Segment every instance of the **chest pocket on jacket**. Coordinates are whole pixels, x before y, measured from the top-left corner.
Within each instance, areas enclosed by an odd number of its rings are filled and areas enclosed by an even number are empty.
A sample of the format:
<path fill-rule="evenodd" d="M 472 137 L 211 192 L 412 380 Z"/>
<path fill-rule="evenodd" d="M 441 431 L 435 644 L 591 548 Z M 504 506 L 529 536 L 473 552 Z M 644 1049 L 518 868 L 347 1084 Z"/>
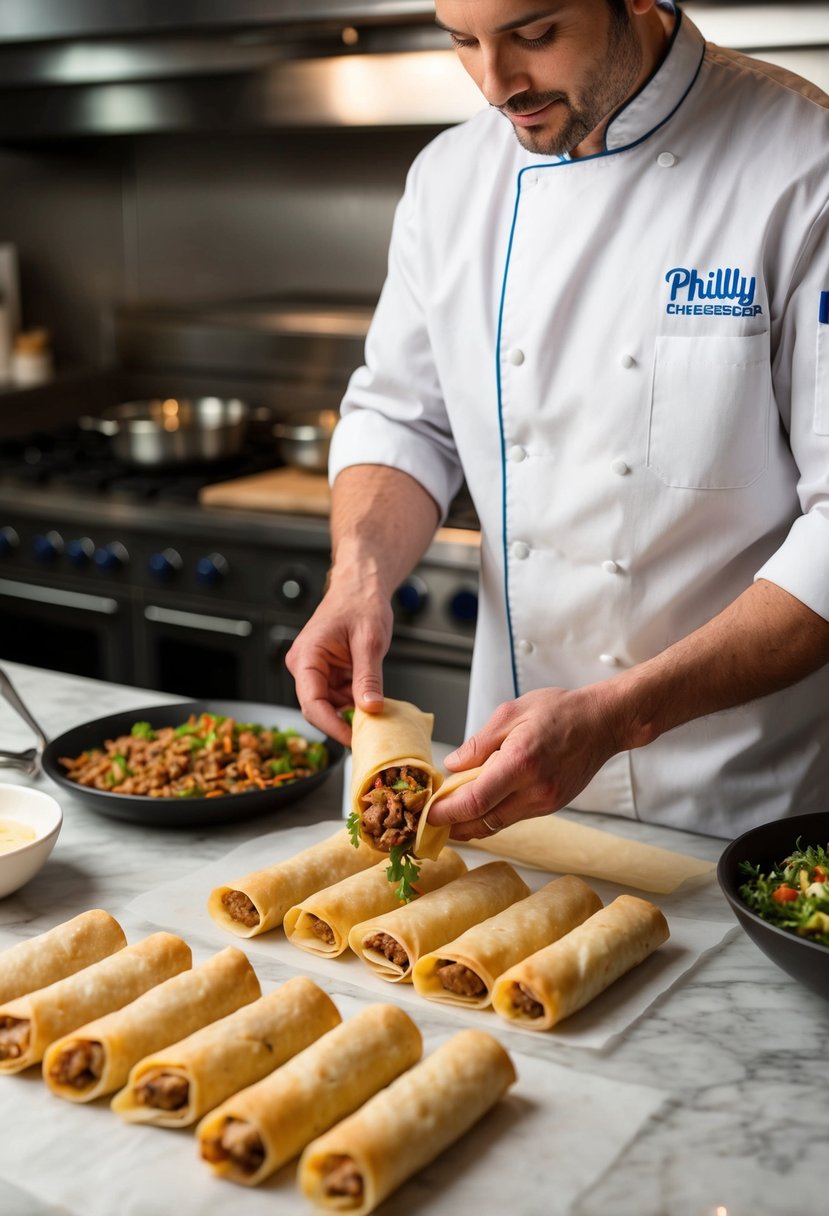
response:
<path fill-rule="evenodd" d="M 731 489 L 749 485 L 764 471 L 768 458 L 769 412 L 772 399 L 768 333 L 746 336 L 722 336 L 658 337 L 654 359 L 647 464 L 668 486 L 705 489 Z"/>

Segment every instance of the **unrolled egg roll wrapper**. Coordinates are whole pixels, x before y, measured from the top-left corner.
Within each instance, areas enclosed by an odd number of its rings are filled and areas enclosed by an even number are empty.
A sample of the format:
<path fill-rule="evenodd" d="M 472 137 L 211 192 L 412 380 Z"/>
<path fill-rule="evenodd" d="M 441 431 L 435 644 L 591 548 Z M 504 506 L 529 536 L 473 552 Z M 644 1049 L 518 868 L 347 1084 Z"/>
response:
<path fill-rule="evenodd" d="M 41 934 L 16 944 L 0 953 L 0 1004 L 53 983 L 70 975 L 126 946 L 127 939 L 118 922 L 104 910 L 92 909 Z"/>
<path fill-rule="evenodd" d="M 517 1078 L 510 1056 L 490 1033 L 468 1028 L 454 1035 L 427 1058 L 391 1083 L 357 1111 L 306 1147 L 299 1164 L 298 1181 L 303 1194 L 321 1209 L 366 1216 L 407 1179 L 459 1139 L 498 1102 Z M 354 1166 L 362 1185 L 359 1197 L 328 1194 L 325 1181 L 330 1169 L 345 1162 Z"/>
<path fill-rule="evenodd" d="M 180 937 L 160 931 L 48 986 L 3 1004 L 0 1009 L 0 1056 L 3 1050 L 3 1038 L 9 1034 L 7 1022 L 28 1024 L 25 1048 L 18 1057 L 0 1058 L 0 1071 L 13 1073 L 39 1062 L 50 1044 L 96 1018 L 126 1005 L 154 986 L 190 968 L 192 960 L 190 948 Z"/>
<path fill-rule="evenodd" d="M 43 1075 L 47 1086 L 59 1096 L 78 1103 L 116 1092 L 126 1082 L 131 1068 L 146 1055 L 256 999 L 261 995 L 260 985 L 247 956 L 236 947 L 228 947 L 192 970 L 184 971 L 151 988 L 125 1006 L 88 1023 L 50 1045 L 44 1054 Z M 92 1076 L 86 1068 L 78 1078 L 78 1084 L 60 1078 L 62 1057 L 78 1052 L 85 1053 L 89 1045 L 100 1045 L 103 1056 L 98 1077 Z"/>
<path fill-rule="evenodd" d="M 230 1159 L 208 1162 L 217 1175 L 245 1185 L 256 1185 L 293 1157 L 297 1156 L 311 1141 L 360 1106 L 421 1057 L 423 1040 L 413 1021 L 399 1007 L 386 1004 L 373 1004 L 326 1034 L 261 1081 L 230 1098 L 203 1118 L 195 1131 L 204 1160 L 206 1143 L 221 1132 L 228 1120 L 239 1120 L 257 1132 L 266 1153 L 260 1167 L 248 1172 Z"/>
<path fill-rule="evenodd" d="M 223 928 L 247 939 L 281 925 L 287 911 L 309 895 L 346 877 L 375 865 L 382 854 L 361 842 L 359 848 L 353 847 L 347 830 L 344 829 L 291 857 L 214 889 L 208 899 L 208 910 L 213 920 Z M 232 891 L 240 891 L 250 899 L 259 914 L 259 923 L 249 927 L 231 916 L 221 898 Z"/>
<path fill-rule="evenodd" d="M 465 842 L 474 847 L 532 868 L 562 874 L 574 874 L 611 882 L 656 894 L 670 894 L 686 882 L 699 883 L 711 877 L 715 870 L 715 863 L 629 839 L 566 818 L 560 814 L 551 814 L 518 821 L 490 836 Z M 456 775 L 469 781 L 481 772 L 478 767 Z"/>
<path fill-rule="evenodd" d="M 558 941 L 529 956 L 509 969 L 495 981 L 492 998 L 494 1010 L 508 1021 L 533 1030 L 546 1031 L 586 1005 L 624 974 L 639 964 L 670 936 L 663 912 L 648 901 L 631 895 L 621 895 Z M 516 985 L 544 1008 L 540 1017 L 533 1017 L 516 1005 Z"/>
<path fill-rule="evenodd" d="M 392 911 L 359 923 L 349 933 L 349 945 L 378 977 L 392 982 L 411 981 L 411 973 L 418 959 L 457 937 L 473 925 L 492 916 L 531 893 L 529 888 L 509 863 L 501 861 L 486 864 L 469 871 L 446 885 Z M 391 961 L 377 950 L 366 945 L 367 940 L 377 933 L 387 934 L 400 944 L 409 959 L 405 966 Z"/>
<path fill-rule="evenodd" d="M 431 739 L 434 717 L 408 702 L 385 698 L 381 713 L 367 713 L 358 707 L 353 714 L 352 736 L 351 810 L 361 817 L 366 805 L 363 799 L 381 772 L 390 767 L 412 766 L 423 770 L 429 779 L 427 802 L 420 816 L 414 846 L 408 851 L 414 856 L 435 860 L 449 838 L 450 827 L 435 827 L 427 823 L 429 802 L 443 780 L 443 775 L 433 762 Z M 371 846 L 373 838 L 361 829 L 361 839 Z"/>
<path fill-rule="evenodd" d="M 553 881 L 527 897 L 511 905 L 492 917 L 473 926 L 455 940 L 420 958 L 413 970 L 413 986 L 420 995 L 440 1002 L 482 1009 L 490 1004 L 493 985 L 497 977 L 520 960 L 559 939 L 602 907 L 602 900 L 586 883 L 574 876 L 565 876 Z M 465 995 L 447 990 L 440 981 L 439 966 L 445 961 L 462 964 L 476 975 L 485 984 L 485 992 L 477 996 Z"/>
<path fill-rule="evenodd" d="M 147 1123 L 163 1127 L 181 1127 L 190 1125 L 232 1095 L 262 1079 L 341 1022 L 340 1014 L 328 995 L 306 976 L 296 976 L 261 998 L 206 1026 L 163 1050 L 142 1058 L 131 1070 L 127 1085 L 113 1098 L 111 1106 L 126 1122 Z M 137 1095 L 140 1085 L 154 1079 L 182 1079 L 186 1084 L 187 1101 L 178 1108 L 168 1110 L 141 1102 Z"/>
<path fill-rule="evenodd" d="M 363 920 L 403 906 L 396 894 L 396 885 L 387 878 L 388 858 L 380 863 L 367 870 L 349 877 L 312 895 L 287 912 L 284 922 L 285 933 L 290 943 L 313 954 L 334 957 L 343 953 L 348 947 L 348 934 L 353 926 Z M 466 864 L 455 851 L 445 847 L 436 861 L 422 860 L 415 886 L 420 895 L 439 888 L 467 871 Z M 330 929 L 333 941 L 329 943 L 313 931 L 317 921 Z"/>

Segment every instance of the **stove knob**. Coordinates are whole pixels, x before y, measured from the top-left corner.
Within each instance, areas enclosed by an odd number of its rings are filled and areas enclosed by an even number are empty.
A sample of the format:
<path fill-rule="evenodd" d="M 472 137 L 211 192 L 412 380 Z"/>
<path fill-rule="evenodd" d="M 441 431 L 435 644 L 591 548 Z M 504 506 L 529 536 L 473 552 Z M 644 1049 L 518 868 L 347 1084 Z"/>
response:
<path fill-rule="evenodd" d="M 67 542 L 66 549 L 66 555 L 70 564 L 78 568 L 84 568 L 90 563 L 94 556 L 95 549 L 94 542 L 88 537 L 82 537 Z"/>
<path fill-rule="evenodd" d="M 305 567 L 290 567 L 279 571 L 276 581 L 276 593 L 281 602 L 289 607 L 297 606 L 307 599 L 309 593 L 311 579 L 310 572 Z"/>
<path fill-rule="evenodd" d="M 153 553 L 148 560 L 148 566 L 150 574 L 159 581 L 170 581 L 182 568 L 183 563 L 180 554 L 174 549 L 168 548 L 160 552 Z"/>
<path fill-rule="evenodd" d="M 196 581 L 205 586 L 217 586 L 226 579 L 229 573 L 229 565 L 226 559 L 219 553 L 212 553 L 199 559 L 196 564 Z"/>
<path fill-rule="evenodd" d="M 448 607 L 449 613 L 453 620 L 460 624 L 471 625 L 476 622 L 478 609 L 478 593 L 474 587 L 462 587 L 451 597 Z"/>
<path fill-rule="evenodd" d="M 413 575 L 403 582 L 394 593 L 395 606 L 405 615 L 411 617 L 419 615 L 426 607 L 429 595 L 428 588 L 425 582 L 417 576 Z"/>
<path fill-rule="evenodd" d="M 94 562 L 100 572 L 106 574 L 116 574 L 129 562 L 129 555 L 125 547 L 119 542 L 113 542 L 105 546 L 96 548 L 94 552 Z"/>
<path fill-rule="evenodd" d="M 45 534 L 36 534 L 32 540 L 32 548 L 35 560 L 43 564 L 52 564 L 63 551 L 63 539 L 57 531 L 51 531 Z"/>
<path fill-rule="evenodd" d="M 16 531 L 10 526 L 6 526 L 0 529 L 0 556 L 6 556 L 11 554 L 19 545 L 19 537 Z"/>

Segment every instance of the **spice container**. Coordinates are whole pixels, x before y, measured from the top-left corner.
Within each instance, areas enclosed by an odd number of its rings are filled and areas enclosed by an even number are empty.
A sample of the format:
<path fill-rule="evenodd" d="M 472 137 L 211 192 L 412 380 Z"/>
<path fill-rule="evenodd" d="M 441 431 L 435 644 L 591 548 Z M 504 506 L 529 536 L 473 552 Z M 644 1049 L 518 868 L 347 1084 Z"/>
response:
<path fill-rule="evenodd" d="M 41 384 L 51 379 L 53 374 L 53 363 L 49 331 L 45 329 L 34 329 L 18 333 L 14 341 L 11 363 L 12 378 L 15 384 L 23 386 Z"/>

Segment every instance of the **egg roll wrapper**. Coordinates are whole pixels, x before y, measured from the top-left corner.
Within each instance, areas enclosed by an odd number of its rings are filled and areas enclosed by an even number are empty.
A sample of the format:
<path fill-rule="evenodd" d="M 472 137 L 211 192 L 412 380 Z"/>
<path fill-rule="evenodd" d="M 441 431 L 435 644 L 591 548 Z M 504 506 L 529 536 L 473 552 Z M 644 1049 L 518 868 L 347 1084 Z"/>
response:
<path fill-rule="evenodd" d="M 414 845 L 409 851 L 414 856 L 435 860 L 449 838 L 449 828 L 429 826 L 427 819 L 429 802 L 444 779 L 441 771 L 434 765 L 431 739 L 434 717 L 408 702 L 385 698 L 382 712 L 369 714 L 358 708 L 354 712 L 352 730 L 351 810 L 361 818 L 366 806 L 362 799 L 373 787 L 377 776 L 387 768 L 407 765 L 421 769 L 428 777 L 428 798 L 419 819 Z M 361 828 L 361 839 L 374 848 L 374 838 Z"/>
<path fill-rule="evenodd" d="M 17 943 L 0 953 L 0 1004 L 53 983 L 70 975 L 126 946 L 127 940 L 122 928 L 115 919 L 102 909 L 92 909 L 41 934 Z"/>
<path fill-rule="evenodd" d="M 190 968 L 192 960 L 190 948 L 180 937 L 160 931 L 53 984 L 0 1005 L 0 1027 L 7 1018 L 28 1023 L 28 1042 L 20 1057 L 0 1059 L 0 1071 L 14 1073 L 41 1061 L 47 1047 L 52 1043 L 98 1017 L 125 1006 L 154 986 Z"/>
<path fill-rule="evenodd" d="M 77 1102 L 84 1102 L 114 1092 L 125 1084 L 132 1066 L 149 1053 L 167 1045 L 172 1041 L 234 1011 L 244 1004 L 256 1000 L 261 994 L 259 982 L 246 955 L 236 947 L 228 947 L 193 969 L 185 971 L 153 987 L 127 1005 L 81 1027 L 50 1045 L 44 1054 L 43 1075 L 47 1086 L 58 1096 Z M 60 1078 L 62 1055 L 86 1048 L 87 1044 L 99 1044 L 104 1055 L 99 1077 L 86 1076 L 86 1084 L 81 1086 Z"/>
<path fill-rule="evenodd" d="M 424 1060 L 403 1074 L 354 1113 L 306 1147 L 299 1164 L 298 1183 L 304 1195 L 323 1210 L 348 1212 L 353 1216 L 366 1216 L 407 1179 L 459 1139 L 498 1102 L 517 1078 L 510 1056 L 492 1035 L 478 1029 L 466 1029 L 454 1035 Z M 362 1197 L 350 1198 L 326 1195 L 325 1177 L 331 1158 L 350 1158 L 362 1178 Z"/>
<path fill-rule="evenodd" d="M 219 886 L 212 891 L 208 901 L 208 912 L 219 926 L 241 937 L 249 938 L 281 925 L 287 910 L 313 893 L 346 877 L 375 865 L 383 855 L 361 842 L 359 848 L 354 848 L 347 831 L 343 829 L 331 836 L 272 866 L 255 871 L 227 885 Z M 259 923 L 250 927 L 231 916 L 221 898 L 232 891 L 240 891 L 250 899 L 259 914 Z"/>
<path fill-rule="evenodd" d="M 565 876 L 555 880 L 488 919 L 473 926 L 455 940 L 420 958 L 413 970 L 413 986 L 420 995 L 439 1002 L 483 1009 L 490 1004 L 493 985 L 498 976 L 522 959 L 562 937 L 602 907 L 602 900 L 586 883 L 574 876 Z M 438 966 L 443 960 L 462 964 L 476 974 L 487 987 L 481 996 L 467 996 L 448 990 L 440 982 Z"/>
<path fill-rule="evenodd" d="M 203 1118 L 195 1131 L 204 1158 L 205 1142 L 220 1132 L 228 1118 L 241 1120 L 256 1130 L 266 1151 L 263 1162 L 254 1172 L 245 1172 L 230 1159 L 208 1163 L 216 1175 L 253 1187 L 293 1157 L 297 1156 L 309 1142 L 353 1111 L 422 1056 L 422 1037 L 414 1023 L 400 1007 L 384 1004 L 371 1005 L 326 1034 L 261 1081 L 233 1096 Z"/>
<path fill-rule="evenodd" d="M 340 1014 L 329 996 L 308 977 L 297 976 L 260 998 L 164 1049 L 140 1060 L 131 1070 L 127 1085 L 112 1099 L 111 1106 L 125 1121 L 165 1127 L 187 1127 L 232 1095 L 262 1079 L 341 1022 Z M 136 1099 L 136 1091 L 144 1079 L 160 1071 L 187 1082 L 187 1102 L 180 1108 L 171 1110 L 145 1105 Z"/>
<path fill-rule="evenodd" d="M 538 1031 L 547 1030 L 586 1005 L 619 978 L 641 962 L 670 936 L 663 912 L 648 901 L 631 895 L 621 895 L 558 941 L 529 956 L 502 974 L 495 982 L 492 998 L 494 1010 L 508 1021 Z M 515 1006 L 514 984 L 518 984 L 544 1008 L 540 1017 L 533 1017 Z"/>
<path fill-rule="evenodd" d="M 489 863 L 471 870 L 444 886 L 392 911 L 356 924 L 349 933 L 349 946 L 377 976 L 390 982 L 410 982 L 412 970 L 420 957 L 453 940 L 473 925 L 492 916 L 531 893 L 529 888 L 509 863 L 501 861 Z M 385 933 L 399 943 L 409 958 L 406 966 L 392 962 L 375 949 L 367 947 L 366 940 L 376 933 Z"/>
<path fill-rule="evenodd" d="M 312 895 L 286 913 L 283 926 L 289 943 L 314 954 L 335 958 L 348 949 L 348 934 L 353 926 L 363 920 L 403 906 L 395 893 L 397 884 L 389 881 L 387 875 L 389 860 L 385 858 L 381 863 Z M 423 860 L 415 886 L 421 894 L 437 889 L 466 872 L 467 866 L 458 853 L 448 848 L 443 850 L 437 860 Z M 313 929 L 314 918 L 328 926 L 333 936 L 333 942 L 324 941 Z"/>

